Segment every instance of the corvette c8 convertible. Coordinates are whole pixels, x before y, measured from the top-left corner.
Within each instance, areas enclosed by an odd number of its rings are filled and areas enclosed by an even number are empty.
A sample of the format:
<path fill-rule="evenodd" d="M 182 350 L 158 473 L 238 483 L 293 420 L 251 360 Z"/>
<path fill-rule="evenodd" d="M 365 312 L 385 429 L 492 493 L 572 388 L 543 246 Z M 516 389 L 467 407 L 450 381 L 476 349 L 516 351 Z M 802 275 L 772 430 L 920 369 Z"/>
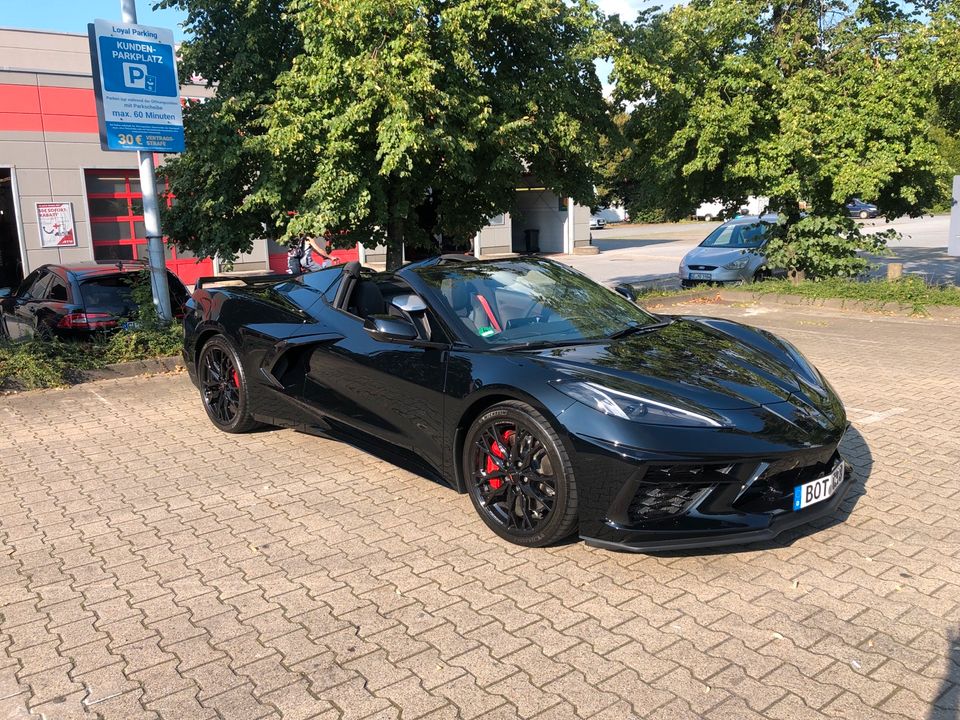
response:
<path fill-rule="evenodd" d="M 843 406 L 826 380 L 791 344 L 763 330 L 720 319 L 656 316 L 564 265 L 535 257 L 480 261 L 462 256 L 443 256 L 404 266 L 395 272 L 375 273 L 353 263 L 304 275 L 200 280 L 185 318 L 185 361 L 210 420 L 224 432 L 243 432 L 262 424 L 295 428 L 407 460 L 469 495 L 478 513 L 494 532 L 512 542 L 533 547 L 554 543 L 577 531 L 590 544 L 625 550 L 648 551 L 734 544 L 772 538 L 783 530 L 833 512 L 850 486 L 850 469 L 837 451 L 847 424 Z"/>

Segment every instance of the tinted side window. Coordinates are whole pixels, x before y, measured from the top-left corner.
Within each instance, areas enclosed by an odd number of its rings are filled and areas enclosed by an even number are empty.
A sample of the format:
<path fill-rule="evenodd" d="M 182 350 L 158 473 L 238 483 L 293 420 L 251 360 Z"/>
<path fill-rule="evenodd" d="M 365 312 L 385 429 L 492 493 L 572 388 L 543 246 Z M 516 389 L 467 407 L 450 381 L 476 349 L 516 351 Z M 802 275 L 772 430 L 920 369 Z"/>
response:
<path fill-rule="evenodd" d="M 46 299 L 56 302 L 68 302 L 69 298 L 69 294 L 66 282 L 58 276 L 51 274 L 51 283 L 46 294 Z"/>
<path fill-rule="evenodd" d="M 41 269 L 38 269 L 29 274 L 21 283 L 17 291 L 17 295 L 24 298 L 29 297 L 29 292 L 32 288 L 46 271 Z"/>
<path fill-rule="evenodd" d="M 30 299 L 39 300 L 45 298 L 50 285 L 54 277 L 53 273 L 43 272 L 41 276 L 33 285 L 29 290 Z"/>

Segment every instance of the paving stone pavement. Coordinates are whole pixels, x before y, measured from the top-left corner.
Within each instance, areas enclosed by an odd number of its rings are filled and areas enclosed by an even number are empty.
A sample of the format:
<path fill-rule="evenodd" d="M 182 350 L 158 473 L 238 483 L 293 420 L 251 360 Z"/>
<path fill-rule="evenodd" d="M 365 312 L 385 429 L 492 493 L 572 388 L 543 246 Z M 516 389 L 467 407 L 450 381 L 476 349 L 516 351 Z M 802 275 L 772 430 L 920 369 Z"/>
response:
<path fill-rule="evenodd" d="M 579 718 L 891 718 L 957 720 L 960 691 L 960 386 L 960 325 L 793 309 L 692 307 L 687 310 L 747 319 L 792 339 L 826 374 L 848 405 L 853 427 L 843 444 L 860 486 L 836 517 L 761 545 L 702 554 L 634 555 L 593 549 L 576 542 L 537 551 L 510 546 L 487 531 L 464 496 L 344 445 L 284 430 L 229 437 L 211 427 L 185 374 L 118 380 L 0 399 L 0 720 L 19 718 Z"/>

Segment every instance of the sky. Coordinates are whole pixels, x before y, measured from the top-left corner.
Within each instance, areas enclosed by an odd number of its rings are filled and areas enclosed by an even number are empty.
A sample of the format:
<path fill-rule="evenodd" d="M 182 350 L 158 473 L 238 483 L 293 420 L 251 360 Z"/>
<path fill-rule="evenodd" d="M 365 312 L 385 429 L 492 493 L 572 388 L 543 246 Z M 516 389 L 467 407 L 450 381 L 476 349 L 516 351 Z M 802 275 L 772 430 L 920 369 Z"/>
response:
<path fill-rule="evenodd" d="M 121 20 L 120 0 L 0 0 L 0 27 L 66 32 L 86 34 L 86 24 L 96 19 Z M 136 4 L 139 23 L 172 29 L 178 42 L 184 38 L 178 24 L 186 15 L 172 10 L 152 11 L 153 0 L 139 0 Z"/>

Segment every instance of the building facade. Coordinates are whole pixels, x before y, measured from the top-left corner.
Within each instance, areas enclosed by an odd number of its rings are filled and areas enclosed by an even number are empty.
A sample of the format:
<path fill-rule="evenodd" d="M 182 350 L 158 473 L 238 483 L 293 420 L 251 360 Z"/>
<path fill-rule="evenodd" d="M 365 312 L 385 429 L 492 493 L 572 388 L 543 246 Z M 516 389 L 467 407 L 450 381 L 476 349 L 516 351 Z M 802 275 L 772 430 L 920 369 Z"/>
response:
<path fill-rule="evenodd" d="M 100 147 L 87 35 L 0 28 L 0 287 L 13 287 L 31 270 L 43 264 L 146 259 L 146 242 L 136 152 L 104 152 Z M 476 237 L 473 250 L 479 258 L 520 252 L 571 253 L 575 247 L 589 244 L 589 210 L 532 183 L 519 189 L 512 210 L 494 218 Z M 233 270 L 263 270 L 286 271 L 286 250 L 273 242 L 260 240 L 234 263 Z M 214 261 L 167 247 L 167 265 L 190 286 L 199 277 L 216 273 Z M 359 259 L 375 267 L 385 261 L 384 247 L 360 248 L 338 252 L 342 260 Z M 214 92 L 203 84 L 181 84 L 181 96 L 187 99 L 205 99 Z"/>

